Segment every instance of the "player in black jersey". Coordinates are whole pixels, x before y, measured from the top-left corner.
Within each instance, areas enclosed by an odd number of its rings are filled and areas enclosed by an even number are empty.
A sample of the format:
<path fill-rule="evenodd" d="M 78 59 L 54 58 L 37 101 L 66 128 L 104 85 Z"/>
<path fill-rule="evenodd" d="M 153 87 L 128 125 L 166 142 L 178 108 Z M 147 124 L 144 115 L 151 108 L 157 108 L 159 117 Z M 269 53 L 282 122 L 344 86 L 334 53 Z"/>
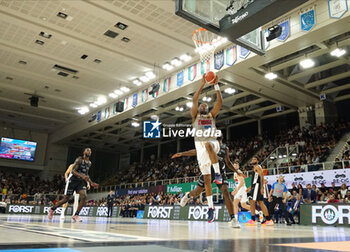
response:
<path fill-rule="evenodd" d="M 217 155 L 219 163 L 220 171 L 222 178 L 222 184 L 217 184 L 224 197 L 226 206 L 231 218 L 231 225 L 233 225 L 234 214 L 233 207 L 233 203 L 231 198 L 229 194 L 228 185 L 228 181 L 226 175 L 225 164 L 225 160 L 226 152 L 228 152 L 228 147 L 227 149 L 226 144 L 222 143 L 222 137 L 220 137 L 216 140 L 218 140 L 220 145 L 220 149 Z M 201 194 L 204 189 L 204 177 L 202 173 L 197 182 L 197 185 L 195 189 L 191 191 L 186 193 L 181 200 L 180 205 L 182 208 L 187 204 L 188 200 L 192 197 L 197 197 Z M 180 152 L 173 155 L 172 158 L 175 158 L 183 156 L 197 156 L 196 149 L 194 149 L 184 152 Z M 215 172 L 213 168 L 211 168 L 211 172 L 212 182 L 215 182 Z M 214 218 L 215 220 L 215 215 Z"/>
<path fill-rule="evenodd" d="M 273 225 L 273 223 L 270 218 L 269 215 L 268 211 L 265 205 L 263 200 L 265 199 L 263 198 L 264 192 L 264 176 L 263 171 L 261 167 L 258 162 L 258 159 L 255 155 L 252 159 L 251 163 L 253 166 L 253 171 L 251 181 L 251 185 L 247 190 L 248 194 L 249 192 L 250 207 L 252 219 L 248 222 L 247 221 L 246 226 L 256 226 L 257 224 L 255 220 L 255 203 L 258 203 L 264 215 L 266 220 L 265 221 L 262 225 L 267 226 Z"/>
<path fill-rule="evenodd" d="M 79 213 L 85 204 L 86 198 L 86 193 L 87 183 L 88 183 L 95 188 L 98 188 L 98 184 L 92 182 L 89 176 L 88 177 L 88 172 L 91 166 L 91 162 L 89 159 L 91 155 L 91 148 L 86 148 L 83 153 L 83 157 L 78 157 L 75 161 L 72 171 L 67 180 L 66 186 L 65 187 L 64 198 L 57 203 L 57 204 L 50 208 L 48 215 L 48 218 L 51 219 L 53 218 L 54 211 L 59 207 L 69 201 L 70 197 L 72 196 L 74 191 L 79 194 L 80 201 L 79 202 L 78 208 L 76 212 L 72 218 L 74 222 L 79 221 L 81 222 L 81 219 L 79 217 Z"/>

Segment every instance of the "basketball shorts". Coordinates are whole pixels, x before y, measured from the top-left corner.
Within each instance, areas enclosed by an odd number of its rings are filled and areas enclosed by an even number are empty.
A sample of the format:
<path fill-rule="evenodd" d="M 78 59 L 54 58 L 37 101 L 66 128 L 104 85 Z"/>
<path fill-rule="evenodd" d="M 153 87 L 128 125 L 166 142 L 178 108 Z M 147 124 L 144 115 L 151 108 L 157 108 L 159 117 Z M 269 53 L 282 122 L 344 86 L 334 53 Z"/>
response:
<path fill-rule="evenodd" d="M 242 186 L 234 197 L 234 199 L 239 199 L 241 203 L 244 203 L 248 201 L 247 193 L 246 190 L 247 190 L 246 186 Z"/>
<path fill-rule="evenodd" d="M 195 141 L 195 146 L 197 154 L 197 159 L 200 170 L 203 175 L 211 174 L 211 166 L 212 164 L 210 159 L 209 154 L 205 146 L 206 143 L 209 142 L 212 144 L 214 152 L 217 153 L 219 152 L 220 148 L 219 142 L 216 140 L 210 140 L 206 141 Z"/>
<path fill-rule="evenodd" d="M 73 195 L 74 192 L 79 193 L 79 191 L 84 190 L 86 190 L 86 182 L 82 180 L 68 180 L 65 187 L 64 195 L 69 195 L 69 196 Z"/>
<path fill-rule="evenodd" d="M 261 194 L 261 190 L 260 183 L 255 183 L 257 184 L 252 184 L 252 186 L 251 190 L 249 194 L 249 198 L 250 200 L 259 201 L 263 201 L 264 199 L 263 194 Z"/>
<path fill-rule="evenodd" d="M 200 187 L 204 188 L 204 178 L 203 174 L 201 174 L 197 182 L 197 185 Z M 226 175 L 226 173 L 223 173 L 221 169 L 220 172 L 221 170 L 222 180 L 222 184 L 224 184 L 229 185 Z M 213 168 L 211 168 L 211 174 L 212 184 L 215 180 L 215 173 Z"/>

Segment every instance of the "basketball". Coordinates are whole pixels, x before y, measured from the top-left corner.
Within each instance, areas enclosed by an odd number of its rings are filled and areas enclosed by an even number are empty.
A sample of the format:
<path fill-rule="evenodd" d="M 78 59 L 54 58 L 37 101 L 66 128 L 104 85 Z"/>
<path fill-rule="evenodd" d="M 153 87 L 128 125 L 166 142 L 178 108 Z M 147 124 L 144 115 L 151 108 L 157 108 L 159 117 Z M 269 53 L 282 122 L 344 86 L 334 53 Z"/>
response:
<path fill-rule="evenodd" d="M 207 83 L 212 84 L 214 83 L 216 76 L 216 74 L 214 72 L 210 71 L 206 74 L 206 78 L 205 76 Z"/>

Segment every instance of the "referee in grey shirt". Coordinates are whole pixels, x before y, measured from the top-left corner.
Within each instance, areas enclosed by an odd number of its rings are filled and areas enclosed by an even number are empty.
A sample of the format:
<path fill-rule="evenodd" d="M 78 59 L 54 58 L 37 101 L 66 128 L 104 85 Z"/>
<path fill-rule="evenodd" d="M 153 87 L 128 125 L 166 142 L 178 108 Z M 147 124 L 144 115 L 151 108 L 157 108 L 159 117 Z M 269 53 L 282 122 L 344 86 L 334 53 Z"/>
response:
<path fill-rule="evenodd" d="M 271 218 L 274 212 L 274 207 L 275 209 L 276 204 L 278 204 L 280 209 L 283 211 L 285 220 L 286 220 L 287 224 L 287 225 L 291 225 L 291 222 L 289 220 L 289 214 L 286 209 L 286 205 L 285 205 L 287 198 L 287 189 L 285 185 L 284 183 L 283 185 L 284 180 L 283 176 L 279 176 L 278 181 L 273 184 L 270 191 L 269 195 L 269 199 L 268 199 L 270 203 L 269 206 L 269 212 L 270 218 Z"/>

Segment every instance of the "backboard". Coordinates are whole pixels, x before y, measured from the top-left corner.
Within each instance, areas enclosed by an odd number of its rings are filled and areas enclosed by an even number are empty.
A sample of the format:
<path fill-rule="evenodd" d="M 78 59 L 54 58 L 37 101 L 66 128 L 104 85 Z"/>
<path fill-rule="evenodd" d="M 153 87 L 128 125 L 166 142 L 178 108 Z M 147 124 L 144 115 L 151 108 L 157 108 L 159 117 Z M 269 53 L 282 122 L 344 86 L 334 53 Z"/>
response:
<path fill-rule="evenodd" d="M 180 16 L 222 37 L 226 37 L 230 41 L 258 54 L 262 56 L 265 52 L 263 31 L 261 29 L 262 26 L 279 17 L 293 9 L 308 1 L 309 0 L 175 0 L 175 11 L 176 15 Z"/>

